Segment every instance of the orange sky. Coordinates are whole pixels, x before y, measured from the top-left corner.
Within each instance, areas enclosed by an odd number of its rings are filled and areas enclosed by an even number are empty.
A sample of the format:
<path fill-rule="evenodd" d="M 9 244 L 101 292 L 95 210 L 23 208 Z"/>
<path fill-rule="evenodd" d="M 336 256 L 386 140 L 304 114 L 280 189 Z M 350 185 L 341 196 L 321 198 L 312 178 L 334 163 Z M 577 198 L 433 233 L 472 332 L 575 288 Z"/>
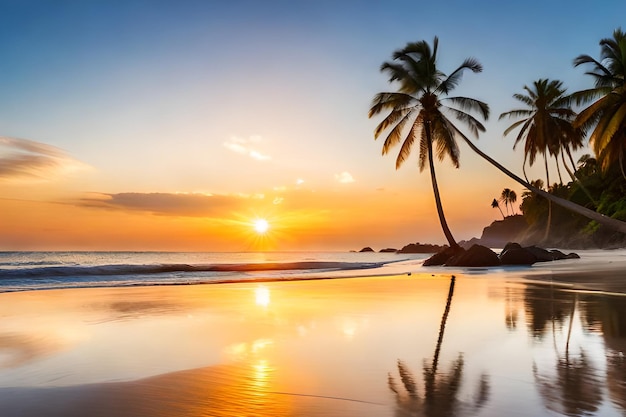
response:
<path fill-rule="evenodd" d="M 498 122 L 498 115 L 519 106 L 512 96 L 539 78 L 562 79 L 570 92 L 590 87 L 592 81 L 571 60 L 582 52 L 596 57 L 599 41 L 622 23 L 626 3 L 617 0 L 609 7 L 590 8 L 587 2 L 571 1 L 564 7 L 531 0 L 513 12 L 484 1 L 456 4 L 446 11 L 446 20 L 423 18 L 416 27 L 415 16 L 441 16 L 441 4 L 330 2 L 128 2 L 12 2 L 0 13 L 0 57 L 6 62 L 0 84 L 0 250 L 191 250 L 206 251 L 291 250 L 358 250 L 365 246 L 398 248 L 411 242 L 445 243 L 435 208 L 428 172 L 419 173 L 415 154 L 397 172 L 394 167 L 397 148 L 382 158 L 382 142 L 374 140 L 373 131 L 380 119 L 367 119 L 368 110 L 374 94 L 392 89 L 379 66 L 409 41 L 439 39 L 439 67 L 448 74 L 470 56 L 484 64 L 482 74 L 466 73 L 454 93 L 488 102 L 492 115 L 476 145 L 521 176 L 523 153 L 512 151 L 514 137 L 501 136 L 511 121 Z M 505 187 L 515 190 L 521 200 L 522 188 L 476 157 L 461 143 L 461 168 L 455 171 L 447 160 L 436 165 L 447 220 L 457 241 L 480 236 L 483 227 L 502 216 L 489 205 Z M 256 218 L 266 218 L 271 226 L 264 236 L 255 234 L 252 225 Z M 528 171 L 530 178 L 546 178 L 540 163 Z"/>

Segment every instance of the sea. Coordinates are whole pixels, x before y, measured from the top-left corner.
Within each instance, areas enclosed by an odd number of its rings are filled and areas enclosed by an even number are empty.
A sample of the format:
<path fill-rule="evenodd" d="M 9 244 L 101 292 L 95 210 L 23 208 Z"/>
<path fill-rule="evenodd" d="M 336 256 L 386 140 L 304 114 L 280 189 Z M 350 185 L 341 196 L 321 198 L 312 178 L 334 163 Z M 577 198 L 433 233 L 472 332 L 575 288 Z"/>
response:
<path fill-rule="evenodd" d="M 368 252 L 58 252 L 0 252 L 0 292 L 73 288 L 206 284 L 252 281 L 298 280 L 363 276 L 402 274 L 417 270 L 430 254 L 407 254 Z"/>

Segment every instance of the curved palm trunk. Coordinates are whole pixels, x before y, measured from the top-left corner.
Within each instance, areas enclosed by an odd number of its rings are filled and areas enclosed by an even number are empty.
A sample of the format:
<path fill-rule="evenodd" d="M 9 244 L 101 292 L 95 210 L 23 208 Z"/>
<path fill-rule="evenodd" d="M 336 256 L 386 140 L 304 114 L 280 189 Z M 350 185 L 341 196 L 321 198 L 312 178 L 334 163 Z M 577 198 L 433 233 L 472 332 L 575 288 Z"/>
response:
<path fill-rule="evenodd" d="M 547 222 L 546 229 L 543 240 L 544 242 L 547 241 L 549 236 L 551 224 L 552 210 L 551 202 L 552 201 L 548 200 L 548 217 Z M 549 172 L 547 160 L 547 156 L 548 155 L 544 154 L 544 160 L 546 172 L 547 180 L 547 185 L 549 191 L 550 185 Z"/>
<path fill-rule="evenodd" d="M 473 151 L 493 165 L 510 178 L 522 185 L 529 190 L 573 212 L 586 217 L 621 233 L 626 233 L 626 222 L 611 218 L 595 211 L 591 210 L 567 200 L 548 193 L 531 185 L 528 181 L 525 181 L 513 173 L 479 149 L 466 137 L 462 136 L 464 140 Z"/>
<path fill-rule="evenodd" d="M 443 210 L 435 173 L 434 163 L 432 149 L 432 141 L 430 129 L 430 126 L 426 125 L 425 130 L 427 140 L 429 165 L 433 190 L 434 193 L 437 210 L 442 228 L 445 236 L 451 248 L 457 248 L 459 247 L 452 234 L 447 224 Z"/>

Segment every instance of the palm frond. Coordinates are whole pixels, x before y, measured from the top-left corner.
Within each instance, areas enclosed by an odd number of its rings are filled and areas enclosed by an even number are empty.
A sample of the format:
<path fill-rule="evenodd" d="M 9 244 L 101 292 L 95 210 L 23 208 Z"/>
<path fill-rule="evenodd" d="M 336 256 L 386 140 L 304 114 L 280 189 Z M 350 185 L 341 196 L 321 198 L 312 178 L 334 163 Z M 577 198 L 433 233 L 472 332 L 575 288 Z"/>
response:
<path fill-rule="evenodd" d="M 478 137 L 479 133 L 485 131 L 484 125 L 474 117 L 470 114 L 454 108 L 446 107 L 446 111 L 452 113 L 456 119 L 464 123 L 469 129 L 472 134 L 476 137 Z"/>
<path fill-rule="evenodd" d="M 428 143 L 424 129 L 422 128 L 420 136 L 420 149 L 418 166 L 421 173 L 427 165 L 428 155 L 430 151 L 428 145 Z"/>
<path fill-rule="evenodd" d="M 389 152 L 389 150 L 398 144 L 402 139 L 403 132 L 404 132 L 407 125 L 415 125 L 411 121 L 412 112 L 411 112 L 400 119 L 389 133 L 386 138 L 384 144 L 383 142 L 382 154 L 385 155 Z"/>
<path fill-rule="evenodd" d="M 396 159 L 396 169 L 399 169 L 403 163 L 407 160 L 410 154 L 416 135 L 420 129 L 418 121 L 416 121 L 411 127 L 408 131 L 405 138 L 403 142 L 400 150 Z"/>
<path fill-rule="evenodd" d="M 396 125 L 397 123 L 408 115 L 413 111 L 413 108 L 408 108 L 404 109 L 395 110 L 391 111 L 388 116 L 379 123 L 376 128 L 374 134 L 374 138 L 377 140 L 381 133 L 387 130 L 391 126 Z"/>
<path fill-rule="evenodd" d="M 475 73 L 481 72 L 483 68 L 479 61 L 474 58 L 467 58 L 463 63 L 446 78 L 442 81 L 437 90 L 445 94 L 449 94 L 459 83 L 461 79 L 464 70 L 468 69 Z"/>
<path fill-rule="evenodd" d="M 372 101 L 371 107 L 367 116 L 371 118 L 384 110 L 393 110 L 416 104 L 417 102 L 416 98 L 408 94 L 395 92 L 383 92 L 375 95 L 374 99 Z"/>
<path fill-rule="evenodd" d="M 443 102 L 451 101 L 450 102 L 464 111 L 476 112 L 480 113 L 484 120 L 488 120 L 490 113 L 490 109 L 488 104 L 484 102 L 472 98 L 464 97 L 448 97 L 441 100 Z"/>
<path fill-rule="evenodd" d="M 516 122 L 515 122 L 511 125 L 503 132 L 503 136 L 507 136 L 510 132 L 514 130 L 520 125 L 527 122 L 529 120 L 527 119 L 523 119 Z M 516 144 L 517 142 L 519 140 L 516 140 Z"/>
<path fill-rule="evenodd" d="M 521 117 L 530 118 L 534 114 L 534 110 L 522 109 L 516 109 L 500 114 L 498 121 L 499 120 L 501 120 L 505 118 L 517 118 Z"/>

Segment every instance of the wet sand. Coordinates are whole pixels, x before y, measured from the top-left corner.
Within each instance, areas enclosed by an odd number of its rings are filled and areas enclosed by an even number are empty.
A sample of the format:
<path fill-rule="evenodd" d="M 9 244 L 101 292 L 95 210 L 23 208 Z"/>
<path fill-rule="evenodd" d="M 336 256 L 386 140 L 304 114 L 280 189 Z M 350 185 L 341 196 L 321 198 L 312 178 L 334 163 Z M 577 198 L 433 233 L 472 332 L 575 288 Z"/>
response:
<path fill-rule="evenodd" d="M 549 378 L 566 345 L 572 360 L 584 350 L 595 365 L 584 377 L 606 388 L 610 395 L 581 403 L 578 407 L 592 415 L 615 416 L 623 414 L 626 392 L 619 391 L 626 381 L 606 382 L 611 360 L 622 354 L 626 334 L 604 331 L 604 318 L 621 314 L 622 297 L 603 294 L 590 295 L 586 290 L 625 293 L 622 261 L 586 272 L 574 263 L 505 272 L 455 274 L 437 272 L 397 276 L 308 281 L 160 287 L 56 290 L 0 294 L 0 404 L 3 416 L 315 416 L 390 416 L 421 412 L 426 415 L 534 415 L 553 415 L 563 401 L 542 393 L 542 378 Z M 572 295 L 571 289 L 582 289 L 581 295 Z M 541 315 L 550 310 L 551 321 Z M 569 291 L 558 291 L 562 283 Z M 583 308 L 588 319 L 581 320 Z"/>

